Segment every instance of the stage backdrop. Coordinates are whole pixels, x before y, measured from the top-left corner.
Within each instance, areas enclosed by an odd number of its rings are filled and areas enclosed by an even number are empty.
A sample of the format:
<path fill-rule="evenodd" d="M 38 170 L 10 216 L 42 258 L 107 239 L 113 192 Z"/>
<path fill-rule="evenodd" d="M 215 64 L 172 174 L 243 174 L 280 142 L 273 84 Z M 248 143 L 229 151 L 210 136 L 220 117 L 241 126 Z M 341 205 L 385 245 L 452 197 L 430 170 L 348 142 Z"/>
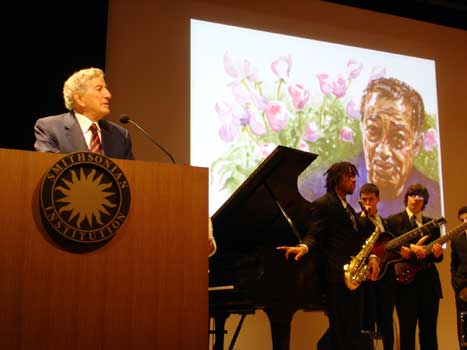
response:
<path fill-rule="evenodd" d="M 265 92 L 272 96 L 278 80 L 270 66 L 277 59 L 291 55 L 293 63 L 287 83 L 301 84 L 309 91 L 312 110 L 323 97 L 317 74 L 329 74 L 328 82 L 338 84 L 339 73 L 346 80 L 349 59 L 364 64 L 359 77 L 354 79 L 344 96 L 338 100 L 346 107 L 352 95 L 357 109 L 359 95 L 374 66 L 379 65 L 386 70 L 386 76 L 404 80 L 422 95 L 427 113 L 438 119 L 434 135 L 442 153 L 436 152 L 442 172 L 435 166 L 430 171 L 438 172 L 440 186 L 444 190 L 441 205 L 445 212 L 449 228 L 455 226 L 457 209 L 466 202 L 467 194 L 467 166 L 462 152 L 467 148 L 465 114 L 467 107 L 465 88 L 467 84 L 467 35 L 465 31 L 319 1 L 294 0 L 282 6 L 263 0 L 253 2 L 244 0 L 166 1 L 132 3 L 121 0 L 111 0 L 109 4 L 109 17 L 106 77 L 113 95 L 111 119 L 117 120 L 120 114 L 125 113 L 142 124 L 153 137 L 171 151 L 179 163 L 189 163 L 192 152 L 190 148 L 191 93 L 200 93 L 191 90 L 192 20 L 213 23 L 298 38 L 296 42 L 304 40 L 324 42 L 329 46 L 342 45 L 349 47 L 352 53 L 360 52 L 364 55 L 328 58 L 336 63 L 331 67 L 310 65 L 310 74 L 296 74 L 308 64 L 294 51 L 277 51 L 260 41 L 255 43 L 258 48 L 270 53 L 267 60 L 261 62 L 239 50 L 229 50 L 231 55 L 241 60 L 248 60 L 261 70 L 262 76 L 270 87 Z M 444 297 L 441 302 L 438 328 L 440 348 L 449 349 L 456 336 L 455 308 L 449 273 L 449 246 L 439 267 L 443 286 Z M 308 349 L 314 345 L 326 327 L 325 316 L 321 313 L 308 313 L 298 312 L 292 324 L 292 350 Z M 270 348 L 269 328 L 265 315 L 260 312 L 246 320 L 237 345 L 244 349 Z M 169 160 L 130 124 L 129 128 L 134 138 L 135 155 L 141 160 Z M 220 70 L 215 66 L 201 78 L 211 81 L 214 72 L 222 72 L 223 80 L 214 94 L 219 98 L 231 95 L 227 87 L 230 77 L 223 67 L 225 50 L 212 58 L 207 50 L 205 60 L 216 60 Z M 396 69 L 385 61 L 371 60 L 366 56 L 367 50 L 406 58 L 411 62 L 419 62 L 409 67 L 414 73 Z M 215 108 L 218 98 L 203 106 L 212 118 L 195 127 L 203 128 L 220 137 L 221 121 Z M 417 82 L 414 77 L 419 66 L 424 67 L 428 85 Z M 236 320 L 234 316 L 228 324 L 232 328 Z M 217 159 L 206 154 L 207 162 Z M 415 168 L 424 171 L 415 160 Z M 289 93 L 281 86 L 283 96 Z M 227 340 L 233 335 L 230 327 Z M 225 37 L 223 47 L 229 46 Z M 345 122 L 356 122 L 344 117 Z M 353 133 L 355 143 L 358 135 Z"/>

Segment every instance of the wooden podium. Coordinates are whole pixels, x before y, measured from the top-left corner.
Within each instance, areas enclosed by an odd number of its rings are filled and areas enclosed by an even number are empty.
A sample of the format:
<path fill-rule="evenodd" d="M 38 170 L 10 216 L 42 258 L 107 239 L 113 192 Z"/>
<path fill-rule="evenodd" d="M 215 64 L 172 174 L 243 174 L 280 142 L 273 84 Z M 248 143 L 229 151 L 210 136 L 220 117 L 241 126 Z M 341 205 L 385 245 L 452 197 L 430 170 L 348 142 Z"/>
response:
<path fill-rule="evenodd" d="M 0 349 L 68 350 L 143 349 L 171 350 L 180 349 L 208 349 L 208 303 L 208 258 L 207 246 L 208 224 L 208 171 L 204 168 L 139 161 L 113 160 L 127 177 L 131 193 L 131 206 L 127 220 L 113 238 L 105 245 L 89 253 L 72 253 L 59 248 L 51 241 L 40 220 L 39 191 L 42 177 L 47 170 L 64 155 L 0 149 L 0 210 Z"/>

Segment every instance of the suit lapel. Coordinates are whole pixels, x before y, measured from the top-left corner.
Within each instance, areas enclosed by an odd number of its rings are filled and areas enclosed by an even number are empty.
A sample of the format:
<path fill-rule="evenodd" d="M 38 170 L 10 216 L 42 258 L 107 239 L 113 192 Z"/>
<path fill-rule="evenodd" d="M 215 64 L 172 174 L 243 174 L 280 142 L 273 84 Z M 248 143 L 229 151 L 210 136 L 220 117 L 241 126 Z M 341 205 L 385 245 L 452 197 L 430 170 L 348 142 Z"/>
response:
<path fill-rule="evenodd" d="M 403 233 L 410 231 L 412 228 L 411 224 L 410 219 L 406 210 L 405 209 L 402 215 L 402 221 Z"/>
<path fill-rule="evenodd" d="M 65 118 L 64 124 L 65 134 L 70 144 L 72 149 L 84 151 L 85 150 L 89 150 L 84 138 L 81 128 L 78 122 L 73 113 L 69 113 Z"/>
<path fill-rule="evenodd" d="M 101 129 L 101 140 L 102 144 L 103 154 L 109 157 L 113 157 L 114 152 L 113 151 L 112 146 L 116 143 L 112 141 L 113 135 L 110 130 L 109 127 L 108 123 L 104 120 L 99 120 L 99 125 Z"/>
<path fill-rule="evenodd" d="M 350 217 L 349 218 L 349 214 L 342 204 L 342 203 L 339 197 L 336 193 L 331 193 L 330 195 L 331 201 L 335 203 L 333 203 L 333 207 L 337 208 L 338 213 L 337 213 L 336 217 L 345 217 L 345 224 L 352 228 L 355 231 L 353 224 Z M 358 222 L 356 214 L 352 206 L 348 203 L 346 204 L 349 206 L 350 210 L 353 214 L 356 222 L 357 228 L 358 226 Z"/>
<path fill-rule="evenodd" d="M 389 232 L 388 224 L 387 219 L 380 216 L 383 226 L 384 230 L 384 232 Z"/>

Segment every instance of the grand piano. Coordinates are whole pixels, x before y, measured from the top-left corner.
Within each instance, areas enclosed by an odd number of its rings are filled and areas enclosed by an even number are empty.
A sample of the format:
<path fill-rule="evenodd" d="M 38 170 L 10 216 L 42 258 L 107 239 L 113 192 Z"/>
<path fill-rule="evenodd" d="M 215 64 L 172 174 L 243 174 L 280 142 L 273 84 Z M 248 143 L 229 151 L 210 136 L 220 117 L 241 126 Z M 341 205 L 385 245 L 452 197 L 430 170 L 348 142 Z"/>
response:
<path fill-rule="evenodd" d="M 320 257 L 315 254 L 309 254 L 299 261 L 286 260 L 283 253 L 275 248 L 284 245 L 294 246 L 300 243 L 300 239 L 307 226 L 307 208 L 309 203 L 300 196 L 297 187 L 297 176 L 318 156 L 311 153 L 278 146 L 259 166 L 212 217 L 213 229 L 218 249 L 215 255 L 209 259 L 209 314 L 214 320 L 214 350 L 224 350 L 225 322 L 232 313 L 241 315 L 240 321 L 234 333 L 229 349 L 232 349 L 239 333 L 245 316 L 259 310 L 263 310 L 269 318 L 271 329 L 273 350 L 288 350 L 290 341 L 290 326 L 293 315 L 299 309 L 311 311 L 324 309 L 324 300 L 321 288 Z"/>

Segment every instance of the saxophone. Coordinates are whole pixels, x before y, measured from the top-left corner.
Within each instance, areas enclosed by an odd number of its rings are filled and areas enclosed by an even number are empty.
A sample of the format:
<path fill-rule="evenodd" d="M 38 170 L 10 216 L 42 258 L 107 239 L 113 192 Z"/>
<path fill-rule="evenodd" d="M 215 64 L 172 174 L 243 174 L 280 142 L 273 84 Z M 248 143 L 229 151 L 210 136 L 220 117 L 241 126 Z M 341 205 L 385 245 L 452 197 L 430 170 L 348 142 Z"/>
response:
<path fill-rule="evenodd" d="M 369 216 L 365 207 L 361 201 L 359 201 L 360 205 L 367 216 L 374 225 L 375 226 L 375 230 L 365 242 L 362 247 L 360 251 L 356 256 L 352 257 L 349 263 L 344 265 L 344 280 L 346 285 L 350 290 L 354 290 L 358 288 L 360 284 L 368 278 L 369 272 L 369 268 L 367 264 L 367 260 L 372 250 L 374 245 L 377 241 L 380 235 L 380 231 L 377 224 L 374 219 Z"/>

